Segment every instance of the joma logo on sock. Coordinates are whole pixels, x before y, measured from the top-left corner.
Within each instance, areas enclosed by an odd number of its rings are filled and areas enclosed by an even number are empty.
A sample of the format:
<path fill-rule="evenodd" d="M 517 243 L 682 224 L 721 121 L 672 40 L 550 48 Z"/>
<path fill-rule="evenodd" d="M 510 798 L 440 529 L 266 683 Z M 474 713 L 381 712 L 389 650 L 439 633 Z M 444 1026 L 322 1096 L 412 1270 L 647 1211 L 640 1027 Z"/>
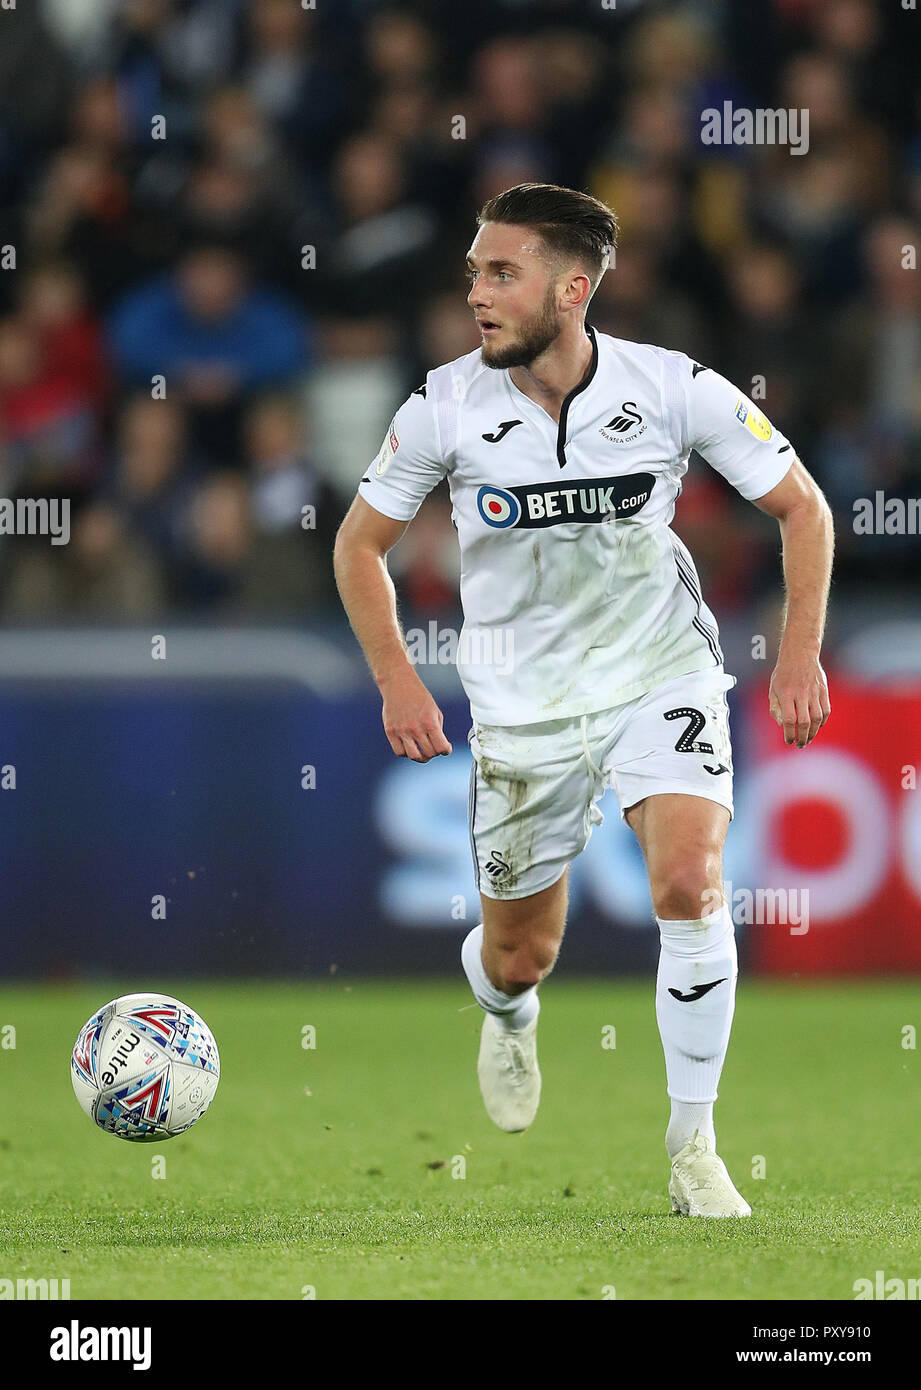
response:
<path fill-rule="evenodd" d="M 694 985 L 688 993 L 683 993 L 675 988 L 669 988 L 667 992 L 680 1002 L 694 1002 L 703 997 L 720 984 L 724 983 L 728 977 L 723 977 L 715 981 Z"/>

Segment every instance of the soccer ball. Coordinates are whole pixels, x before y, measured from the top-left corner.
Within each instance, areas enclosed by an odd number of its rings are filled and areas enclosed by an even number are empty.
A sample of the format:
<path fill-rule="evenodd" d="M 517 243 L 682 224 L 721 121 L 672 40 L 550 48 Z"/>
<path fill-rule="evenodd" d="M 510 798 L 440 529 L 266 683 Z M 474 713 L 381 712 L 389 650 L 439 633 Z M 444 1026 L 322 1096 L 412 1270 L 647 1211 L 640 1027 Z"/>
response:
<path fill-rule="evenodd" d="M 98 1010 L 81 1029 L 72 1053 L 71 1078 L 77 1100 L 87 1115 L 103 1130 L 129 1141 L 154 1142 L 170 1138 L 190 1128 L 211 1105 L 221 1072 L 218 1049 L 212 1034 L 198 1014 L 176 999 L 150 992 L 118 997 Z"/>

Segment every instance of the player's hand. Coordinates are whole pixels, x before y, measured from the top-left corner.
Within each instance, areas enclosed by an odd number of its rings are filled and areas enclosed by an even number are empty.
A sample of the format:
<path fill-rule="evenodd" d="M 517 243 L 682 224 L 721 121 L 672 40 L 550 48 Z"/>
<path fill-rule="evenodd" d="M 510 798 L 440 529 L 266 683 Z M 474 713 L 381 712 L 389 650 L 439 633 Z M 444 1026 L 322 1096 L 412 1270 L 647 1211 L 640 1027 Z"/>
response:
<path fill-rule="evenodd" d="M 443 714 L 420 678 L 409 668 L 381 685 L 383 700 L 382 718 L 385 732 L 394 754 L 423 763 L 438 755 L 449 755 L 453 749 L 443 732 Z"/>
<path fill-rule="evenodd" d="M 782 727 L 786 744 L 804 748 L 813 740 L 830 715 L 831 709 L 826 678 L 818 659 L 810 656 L 787 655 L 782 652 L 772 675 L 769 692 L 769 705 L 771 717 Z"/>

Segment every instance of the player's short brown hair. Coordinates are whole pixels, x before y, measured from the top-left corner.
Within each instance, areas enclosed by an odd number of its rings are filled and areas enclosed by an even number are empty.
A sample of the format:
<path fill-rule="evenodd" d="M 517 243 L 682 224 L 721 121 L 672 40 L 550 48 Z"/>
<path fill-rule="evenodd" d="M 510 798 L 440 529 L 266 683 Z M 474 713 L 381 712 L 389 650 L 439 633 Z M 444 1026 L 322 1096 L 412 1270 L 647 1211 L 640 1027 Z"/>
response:
<path fill-rule="evenodd" d="M 526 225 L 535 229 L 552 255 L 577 258 L 589 273 L 594 291 L 617 245 L 618 223 L 616 215 L 606 204 L 589 194 L 557 185 L 531 182 L 515 186 L 488 200 L 478 214 L 477 225 L 489 222 Z"/>

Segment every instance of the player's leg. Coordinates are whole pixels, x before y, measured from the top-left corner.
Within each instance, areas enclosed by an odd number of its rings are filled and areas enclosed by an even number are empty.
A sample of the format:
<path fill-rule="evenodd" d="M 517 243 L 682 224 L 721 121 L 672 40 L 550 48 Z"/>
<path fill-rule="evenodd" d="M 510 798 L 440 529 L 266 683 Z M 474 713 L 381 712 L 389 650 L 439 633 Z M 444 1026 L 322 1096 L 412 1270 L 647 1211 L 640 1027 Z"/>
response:
<path fill-rule="evenodd" d="M 728 1046 L 735 1003 L 737 960 L 733 923 L 722 893 L 722 846 L 730 818 L 729 809 L 702 796 L 665 793 L 650 796 L 627 810 L 624 817 L 634 830 L 644 852 L 661 943 L 656 994 L 656 1014 L 666 1062 L 667 1086 L 672 1108 L 665 1141 L 672 1164 L 671 1194 L 674 1209 L 690 1215 L 747 1216 L 751 1210 L 734 1188 L 716 1152 L 713 1107 Z"/>
<path fill-rule="evenodd" d="M 536 1050 L 537 1020 L 540 1006 L 536 987 L 554 966 L 565 929 L 568 869 L 555 884 L 529 897 L 502 902 L 482 895 L 483 922 L 463 941 L 462 954 L 463 965 L 475 997 L 485 1014 L 481 1034 L 478 1067 L 480 1090 L 490 1119 L 506 1132 L 521 1132 L 532 1123 L 540 1101 L 541 1079 Z"/>
<path fill-rule="evenodd" d="M 746 1215 L 750 1209 L 734 1190 L 715 1151 L 712 1113 L 733 1019 L 737 965 L 733 923 L 722 893 L 722 846 L 732 811 L 732 760 L 726 692 L 735 682 L 719 666 L 668 680 L 624 709 L 613 727 L 603 758 L 626 820 L 636 832 L 645 855 L 660 940 L 656 1011 L 665 1057 L 671 1111 L 666 1140 L 672 1164 L 670 1191 L 675 1209 L 694 1215 Z"/>
<path fill-rule="evenodd" d="M 474 759 L 468 805 L 472 849 L 484 920 L 467 935 L 460 956 L 475 998 L 484 1011 L 478 1067 L 480 1087 L 489 1117 L 501 1128 L 514 1133 L 528 1127 L 536 1114 L 541 1089 L 535 1039 L 539 1006 L 537 987 L 553 967 L 562 941 L 566 918 L 568 865 L 584 846 L 600 814 L 593 805 L 597 782 L 584 760 L 578 721 L 552 721 L 519 729 L 475 727 L 470 740 Z"/>
<path fill-rule="evenodd" d="M 698 1132 L 714 1141 L 713 1108 L 733 1014 L 737 963 L 732 919 L 722 899 L 722 847 L 730 816 L 725 807 L 701 797 L 667 794 L 650 796 L 626 812 L 626 820 L 637 835 L 646 860 L 651 896 L 661 938 L 656 1006 L 665 1055 L 672 1113 L 665 1141 L 671 1157 Z"/>
<path fill-rule="evenodd" d="M 536 998 L 536 987 L 553 967 L 559 951 L 565 927 L 568 896 L 568 869 L 553 885 L 529 897 L 502 901 L 481 894 L 483 921 L 481 928 L 481 958 L 484 973 L 497 994 L 501 993 L 510 1013 L 518 1020 L 525 1019 L 532 999 Z"/>

